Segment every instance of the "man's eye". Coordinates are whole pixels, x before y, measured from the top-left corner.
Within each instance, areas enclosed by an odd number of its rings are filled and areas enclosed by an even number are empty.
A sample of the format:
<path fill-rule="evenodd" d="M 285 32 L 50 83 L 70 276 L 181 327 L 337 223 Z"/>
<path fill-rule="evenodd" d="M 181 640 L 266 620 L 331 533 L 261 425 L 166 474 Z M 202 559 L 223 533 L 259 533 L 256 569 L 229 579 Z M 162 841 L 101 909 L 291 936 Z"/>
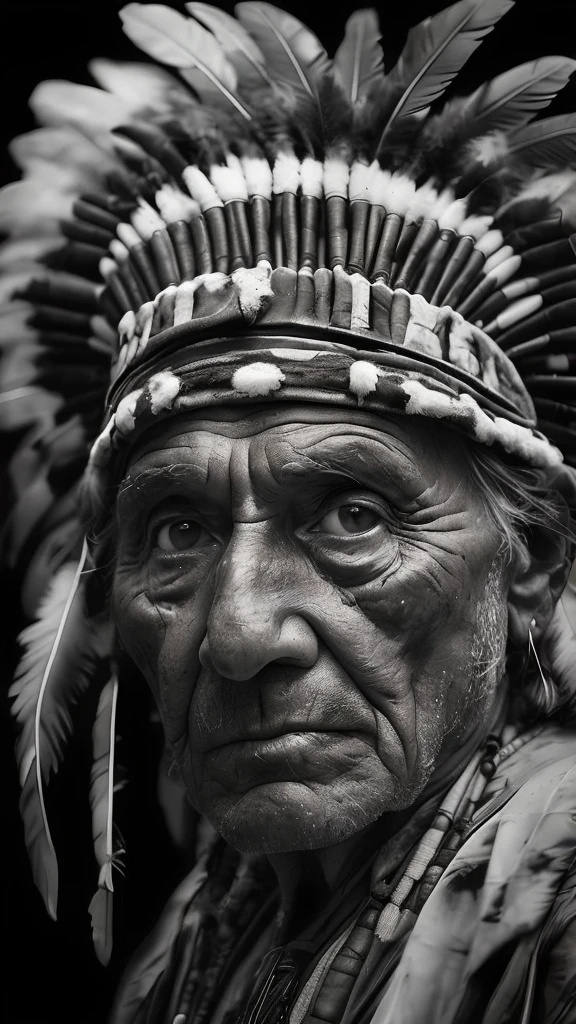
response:
<path fill-rule="evenodd" d="M 181 519 L 167 523 L 160 527 L 156 535 L 156 545 L 160 550 L 170 553 L 189 550 L 207 542 L 211 539 L 207 531 L 198 523 L 192 520 Z"/>
<path fill-rule="evenodd" d="M 342 537 L 365 533 L 371 530 L 382 521 L 381 517 L 373 510 L 363 505 L 351 503 L 334 509 L 327 513 L 314 527 L 314 532 L 320 532 Z"/>

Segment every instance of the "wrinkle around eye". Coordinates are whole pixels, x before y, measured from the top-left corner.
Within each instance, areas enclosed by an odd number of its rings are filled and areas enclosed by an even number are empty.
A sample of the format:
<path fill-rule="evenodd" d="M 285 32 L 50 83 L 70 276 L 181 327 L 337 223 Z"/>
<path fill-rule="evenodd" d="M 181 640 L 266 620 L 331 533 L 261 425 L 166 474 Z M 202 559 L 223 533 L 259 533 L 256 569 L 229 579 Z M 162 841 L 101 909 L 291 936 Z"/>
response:
<path fill-rule="evenodd" d="M 354 588 L 367 584 L 381 576 L 383 584 L 402 567 L 402 553 L 398 539 L 388 532 L 386 536 L 387 543 L 379 543 L 374 530 L 367 534 L 352 535 L 348 538 L 333 537 L 320 534 L 309 533 L 306 539 L 300 539 L 316 569 L 325 579 L 339 587 Z"/>
<path fill-rule="evenodd" d="M 133 587 L 151 605 L 158 607 L 164 604 L 168 607 L 176 607 L 187 601 L 193 593 L 197 593 L 200 587 L 211 580 L 216 563 L 214 552 L 216 544 L 199 552 L 182 551 L 170 553 L 152 552 L 150 557 L 144 557 L 142 553 L 130 553 L 129 557 L 124 554 L 117 562 L 115 572 L 116 585 L 120 592 L 128 594 Z"/>

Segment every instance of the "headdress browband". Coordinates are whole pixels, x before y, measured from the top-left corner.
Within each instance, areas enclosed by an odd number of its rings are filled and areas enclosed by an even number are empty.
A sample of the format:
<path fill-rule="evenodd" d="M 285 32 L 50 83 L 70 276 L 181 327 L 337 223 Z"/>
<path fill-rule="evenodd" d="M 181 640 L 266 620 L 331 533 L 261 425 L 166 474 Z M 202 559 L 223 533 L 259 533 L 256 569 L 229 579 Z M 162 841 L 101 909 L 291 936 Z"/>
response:
<path fill-rule="evenodd" d="M 115 455 L 160 417 L 191 408 L 236 402 L 304 400 L 440 418 L 479 441 L 558 476 L 576 466 L 576 260 L 576 115 L 537 118 L 576 69 L 569 57 L 545 57 L 505 72 L 467 97 L 442 98 L 469 56 L 513 4 L 511 0 L 462 0 L 412 29 L 397 64 L 385 74 L 375 11 L 355 11 L 333 60 L 311 32 L 291 15 L 264 2 L 238 3 L 235 18 L 205 3 L 186 3 L 189 16 L 156 4 L 130 4 L 120 13 L 126 33 L 155 63 L 92 62 L 91 71 L 101 89 L 49 81 L 37 87 L 30 103 L 42 127 L 13 141 L 11 152 L 24 174 L 0 195 L 0 228 L 10 236 L 1 251 L 4 353 L 0 418 L 6 429 L 31 428 L 12 464 L 15 504 L 8 531 L 12 558 L 24 581 L 24 604 L 38 619 L 21 638 L 27 649 L 14 685 L 26 835 L 37 883 L 51 912 L 55 913 L 58 871 L 42 793 L 72 726 L 70 707 L 91 680 L 104 680 L 94 732 L 93 819 L 99 886 L 92 908 L 96 946 L 102 959 L 109 957 L 111 870 L 116 857 L 111 828 L 114 720 L 118 685 L 111 659 L 110 630 L 84 614 L 84 575 L 92 560 L 77 516 L 80 483 L 92 508 L 115 475 Z"/>

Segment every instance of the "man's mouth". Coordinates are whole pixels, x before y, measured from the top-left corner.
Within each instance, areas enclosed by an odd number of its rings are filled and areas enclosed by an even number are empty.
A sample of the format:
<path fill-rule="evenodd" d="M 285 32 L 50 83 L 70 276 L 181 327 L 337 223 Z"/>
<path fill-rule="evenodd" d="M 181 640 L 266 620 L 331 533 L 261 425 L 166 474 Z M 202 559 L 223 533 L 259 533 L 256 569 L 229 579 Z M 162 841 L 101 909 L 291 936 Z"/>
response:
<path fill-rule="evenodd" d="M 346 737 L 356 738 L 365 735 L 357 728 L 342 726 L 310 724 L 294 724 L 286 724 L 283 728 L 250 730 L 248 734 L 224 739 L 206 750 L 207 755 L 228 747 L 248 747 L 258 751 L 262 756 L 266 752 L 273 756 L 277 750 L 286 750 L 291 744 L 295 747 L 325 742 L 327 738 Z"/>
<path fill-rule="evenodd" d="M 303 730 L 290 729 L 278 734 L 247 739 L 239 738 L 213 748 L 204 755 L 204 771 L 213 781 L 237 792 L 243 792 L 259 785 L 277 782 L 322 782 L 349 770 L 351 764 L 357 764 L 373 745 L 364 734 L 354 730 L 307 729 Z"/>

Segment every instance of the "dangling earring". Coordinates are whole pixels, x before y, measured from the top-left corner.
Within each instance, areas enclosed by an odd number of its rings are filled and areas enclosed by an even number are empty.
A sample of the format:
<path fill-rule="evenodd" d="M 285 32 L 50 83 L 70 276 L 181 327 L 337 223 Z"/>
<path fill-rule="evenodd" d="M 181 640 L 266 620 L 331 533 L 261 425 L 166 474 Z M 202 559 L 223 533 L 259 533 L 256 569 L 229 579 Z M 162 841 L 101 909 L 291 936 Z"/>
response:
<path fill-rule="evenodd" d="M 553 688 L 550 682 L 546 677 L 543 671 L 534 643 L 532 633 L 532 629 L 536 624 L 534 617 L 531 621 L 528 632 L 528 658 L 533 655 L 541 678 L 544 689 L 545 701 L 545 705 L 544 709 L 546 713 L 550 713 L 553 709 L 555 704 L 555 696 Z"/>

